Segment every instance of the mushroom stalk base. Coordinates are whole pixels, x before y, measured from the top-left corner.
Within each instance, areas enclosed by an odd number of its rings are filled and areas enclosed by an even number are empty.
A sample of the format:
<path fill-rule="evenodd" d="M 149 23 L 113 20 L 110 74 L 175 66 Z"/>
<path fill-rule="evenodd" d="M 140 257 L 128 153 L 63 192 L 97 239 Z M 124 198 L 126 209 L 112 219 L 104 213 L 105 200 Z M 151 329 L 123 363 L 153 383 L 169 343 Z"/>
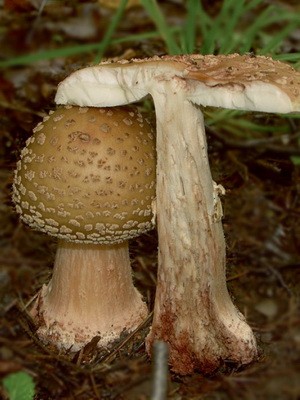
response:
<path fill-rule="evenodd" d="M 99 338 L 98 346 L 105 346 L 119 338 L 122 333 L 129 332 L 135 329 L 147 316 L 147 308 L 138 292 L 133 285 L 127 242 L 120 245 L 110 246 L 69 243 L 61 241 L 58 246 L 52 278 L 48 285 L 44 285 L 31 312 L 34 319 L 39 327 L 38 334 L 43 341 L 53 343 L 58 347 L 77 351 L 90 341 L 97 335 Z"/>
<path fill-rule="evenodd" d="M 158 278 L 152 329 L 147 339 L 147 348 L 150 353 L 154 340 L 164 340 L 169 346 L 169 362 L 174 372 L 181 374 L 189 374 L 196 370 L 209 373 L 221 366 L 225 360 L 245 365 L 257 357 L 256 341 L 250 328 L 241 314 L 232 303 L 226 286 L 225 265 L 225 245 L 221 221 L 222 211 L 219 195 L 223 188 L 215 184 L 212 179 L 208 159 L 203 118 L 200 109 L 184 98 L 182 87 L 177 90 L 173 80 L 165 96 L 161 93 L 153 95 L 157 118 L 157 152 L 158 156 L 157 177 L 157 220 L 159 240 L 159 257 Z"/>

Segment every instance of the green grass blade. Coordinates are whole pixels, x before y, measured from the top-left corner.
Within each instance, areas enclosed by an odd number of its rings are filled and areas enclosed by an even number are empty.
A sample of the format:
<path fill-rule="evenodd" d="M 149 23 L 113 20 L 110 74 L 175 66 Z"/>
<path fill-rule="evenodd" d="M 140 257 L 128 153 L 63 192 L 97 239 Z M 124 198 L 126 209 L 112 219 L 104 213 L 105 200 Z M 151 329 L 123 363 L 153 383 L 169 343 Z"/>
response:
<path fill-rule="evenodd" d="M 112 18 L 109 25 L 99 46 L 98 53 L 95 59 L 95 63 L 100 62 L 107 48 L 110 44 L 112 39 L 112 37 L 118 25 L 121 20 L 125 10 L 128 0 L 120 0 L 120 4 Z"/>
<path fill-rule="evenodd" d="M 267 45 L 264 46 L 259 52 L 259 54 L 264 55 L 271 52 L 275 52 L 282 42 L 282 41 L 288 37 L 290 33 L 296 29 L 298 24 L 295 22 L 291 22 L 274 36 L 272 38 Z"/>
<path fill-rule="evenodd" d="M 220 109 L 216 109 L 213 111 L 207 111 L 209 112 L 204 111 L 205 115 L 207 115 L 206 124 L 210 126 L 220 123 L 223 121 L 227 121 L 229 119 L 244 115 L 245 113 L 244 111 L 236 110 Z"/>
<path fill-rule="evenodd" d="M 292 62 L 300 62 L 300 53 L 289 53 L 287 54 L 282 54 L 274 55 L 274 59 L 281 60 L 279 61 Z"/>
<path fill-rule="evenodd" d="M 202 5 L 202 3 L 203 2 L 199 1 L 198 6 L 198 12 L 199 24 L 200 30 L 202 34 L 203 47 L 205 47 L 205 45 L 206 39 L 212 26 L 213 22 L 212 18 L 207 14 Z"/>
<path fill-rule="evenodd" d="M 124 43 L 129 42 L 135 42 L 133 41 L 139 42 L 143 40 L 160 37 L 160 35 L 158 31 L 149 31 L 149 32 L 127 35 L 121 38 L 117 38 L 112 40 L 112 44 Z M 179 27 L 174 27 L 170 28 L 171 35 L 177 33 L 182 29 Z"/>
<path fill-rule="evenodd" d="M 272 39 L 268 45 L 263 47 L 259 53 L 264 54 L 268 52 L 274 52 L 282 40 L 283 40 L 295 29 L 300 26 L 300 17 L 298 14 L 294 14 L 281 7 L 276 7 L 273 5 L 271 5 L 263 11 L 258 16 L 251 26 L 243 32 L 243 43 L 240 47 L 240 52 L 242 53 L 249 52 L 251 49 L 255 40 L 255 36 L 260 37 L 264 34 L 264 28 L 273 24 L 286 22 L 284 23 L 288 24 L 276 34 Z"/>
<path fill-rule="evenodd" d="M 222 23 L 222 19 L 227 12 L 227 10 L 228 4 L 230 0 L 224 0 L 222 7 L 219 13 L 216 18 L 214 18 L 211 25 L 209 30 L 207 30 L 207 34 L 201 48 L 201 53 L 204 54 L 212 54 L 215 52 L 217 45 L 217 38 L 220 37 L 222 29 L 221 25 Z"/>
<path fill-rule="evenodd" d="M 232 9 L 231 16 L 227 24 L 226 29 L 224 29 L 224 33 L 221 37 L 221 40 L 220 53 L 224 54 L 228 54 L 234 47 L 235 46 L 233 38 L 234 32 L 241 17 L 245 12 L 244 1 L 245 0 L 239 0 L 241 1 L 235 3 L 235 5 Z"/>
<path fill-rule="evenodd" d="M 214 54 L 217 50 L 221 53 L 228 53 L 234 46 L 233 37 L 233 33 L 238 23 L 240 18 L 244 13 L 245 6 L 244 4 L 244 0 L 240 0 L 238 3 L 236 0 L 224 0 L 221 9 L 219 13 L 215 18 L 210 21 L 209 28 L 207 23 L 206 30 L 202 29 L 203 37 L 203 42 L 201 48 L 201 53 L 206 54 Z M 201 8 L 201 13 L 203 10 Z"/>
<path fill-rule="evenodd" d="M 248 1 L 244 6 L 244 11 L 245 13 L 250 11 L 251 9 L 255 8 L 259 5 L 263 3 L 263 1 L 261 0 L 250 0 L 252 1 Z"/>
<path fill-rule="evenodd" d="M 3 68 L 15 66 L 24 65 L 48 59 L 60 58 L 82 54 L 95 51 L 99 49 L 99 43 L 89 43 L 76 46 L 71 46 L 58 49 L 47 50 L 16 57 L 6 60 L 0 61 L 0 68 Z M 122 43 L 138 41 L 154 38 L 159 36 L 159 33 L 156 31 L 149 32 L 136 34 L 126 36 L 126 37 L 114 39 L 111 40 L 111 44 L 115 44 Z M 172 29 L 172 32 L 177 32 L 179 28 L 177 27 Z"/>
<path fill-rule="evenodd" d="M 182 49 L 183 53 L 190 54 L 194 52 L 196 47 L 197 25 L 198 21 L 199 7 L 199 0 L 187 0 L 187 14 L 186 18 L 181 35 Z"/>
<path fill-rule="evenodd" d="M 0 61 L 0 68 L 3 68 L 15 66 L 28 64 L 36 62 L 43 60 L 64 57 L 72 56 L 77 54 L 84 53 L 92 51 L 99 49 L 99 43 L 92 43 L 94 44 L 89 44 L 74 46 L 67 47 L 59 49 L 54 49 L 42 51 L 35 53 L 26 54 L 21 56 L 16 57 L 6 60 Z"/>
<path fill-rule="evenodd" d="M 244 43 L 240 45 L 240 47 L 239 51 L 242 53 L 249 52 L 253 46 L 254 40 L 257 34 L 262 28 L 270 23 L 270 17 L 274 11 L 275 11 L 274 6 L 271 5 L 261 12 L 253 22 L 250 27 L 243 32 L 243 37 Z"/>
<path fill-rule="evenodd" d="M 147 12 L 156 26 L 163 40 L 165 41 L 168 53 L 171 54 L 180 54 L 181 52 L 180 48 L 177 43 L 171 29 L 168 25 L 162 12 L 156 1 L 157 0 L 140 0 L 140 1 Z"/>

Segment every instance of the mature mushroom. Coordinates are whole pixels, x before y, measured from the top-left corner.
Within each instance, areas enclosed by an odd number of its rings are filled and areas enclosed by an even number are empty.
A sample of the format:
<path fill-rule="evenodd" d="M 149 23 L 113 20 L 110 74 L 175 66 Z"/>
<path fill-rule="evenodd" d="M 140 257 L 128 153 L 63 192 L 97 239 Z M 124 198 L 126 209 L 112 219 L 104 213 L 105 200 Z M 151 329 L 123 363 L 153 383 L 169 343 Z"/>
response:
<path fill-rule="evenodd" d="M 96 336 L 99 336 L 99 346 L 105 346 L 120 336 L 123 331 L 133 331 L 147 316 L 147 308 L 140 295 L 133 285 L 128 250 L 128 241 L 153 227 L 152 204 L 155 197 L 155 146 L 153 130 L 149 122 L 135 109 L 129 108 L 97 109 L 66 106 L 50 113 L 34 130 L 33 136 L 29 138 L 17 164 L 13 188 L 13 199 L 22 220 L 33 228 L 59 238 L 52 279 L 49 284 L 42 288 L 32 313 L 39 326 L 38 335 L 48 342 L 52 342 L 59 347 L 69 348 L 76 351 Z"/>
<path fill-rule="evenodd" d="M 156 338 L 168 342 L 170 349 L 170 363 L 174 371 L 184 375 L 195 370 L 211 372 L 226 360 L 246 365 L 257 357 L 256 341 L 250 328 L 241 314 L 233 304 L 227 290 L 225 274 L 225 245 L 221 221 L 222 209 L 219 197 L 225 190 L 212 180 L 208 159 L 203 116 L 199 105 L 268 112 L 287 113 L 300 110 L 300 73 L 283 63 L 264 57 L 232 54 L 227 56 L 200 55 L 155 57 L 148 59 L 114 63 L 104 63 L 74 72 L 61 83 L 57 91 L 56 102 L 60 104 L 77 104 L 83 106 L 114 106 L 137 101 L 150 93 L 154 101 L 157 121 L 157 220 L 159 240 L 159 266 L 153 325 L 148 340 L 148 350 Z"/>

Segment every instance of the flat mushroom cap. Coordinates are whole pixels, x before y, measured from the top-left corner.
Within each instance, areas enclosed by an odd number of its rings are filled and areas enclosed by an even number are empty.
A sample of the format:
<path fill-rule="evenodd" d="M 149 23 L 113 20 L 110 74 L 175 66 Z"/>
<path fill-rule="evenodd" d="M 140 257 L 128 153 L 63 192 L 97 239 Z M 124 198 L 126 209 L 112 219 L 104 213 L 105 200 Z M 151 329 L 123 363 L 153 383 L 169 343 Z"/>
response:
<path fill-rule="evenodd" d="M 84 108 L 67 106 L 50 113 L 34 130 L 33 136 L 29 138 L 18 162 L 13 185 L 13 199 L 21 219 L 33 228 L 58 238 L 73 242 L 109 244 L 120 243 L 153 228 L 151 203 L 155 197 L 155 145 L 153 128 L 143 116 L 134 109 L 127 107 L 108 109 Z"/>
<path fill-rule="evenodd" d="M 77 104 L 83 106 L 113 106 L 126 104 L 140 100 L 149 93 L 153 92 L 162 82 L 176 79 L 178 84 L 186 94 L 187 99 L 199 105 L 257 111 L 287 113 L 300 110 L 300 73 L 287 64 L 267 57 L 246 55 L 230 54 L 232 55 L 192 55 L 155 57 L 146 59 L 134 59 L 130 61 L 122 61 L 114 63 L 104 63 L 76 71 L 59 84 L 55 100 L 59 104 Z"/>

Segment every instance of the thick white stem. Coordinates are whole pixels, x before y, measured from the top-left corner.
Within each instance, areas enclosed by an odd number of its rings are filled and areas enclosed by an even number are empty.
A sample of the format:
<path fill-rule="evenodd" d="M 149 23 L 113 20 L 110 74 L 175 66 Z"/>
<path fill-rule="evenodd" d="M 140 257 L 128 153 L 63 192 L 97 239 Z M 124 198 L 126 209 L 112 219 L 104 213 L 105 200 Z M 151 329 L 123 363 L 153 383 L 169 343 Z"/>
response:
<path fill-rule="evenodd" d="M 77 244 L 60 241 L 57 250 L 52 278 L 48 285 L 43 287 L 32 313 L 39 326 L 38 335 L 47 342 L 52 342 L 59 347 L 70 348 L 75 351 L 79 349 L 96 336 L 100 336 L 99 346 L 105 346 L 120 336 L 122 332 L 132 331 L 143 321 L 147 314 L 147 307 L 143 302 L 140 295 L 133 285 L 128 249 L 128 241 L 121 245 L 110 246 Z"/>
<path fill-rule="evenodd" d="M 168 92 L 164 95 L 158 91 L 153 94 L 157 118 L 157 150 L 158 156 L 157 175 L 157 218 L 159 241 L 159 259 L 158 278 L 153 325 L 147 341 L 148 351 L 155 340 L 163 340 L 169 344 L 170 364 L 175 372 L 185 374 L 198 370 L 205 372 L 210 372 L 219 366 L 226 359 L 242 364 L 249 363 L 257 354 L 255 339 L 251 330 L 240 313 L 233 304 L 227 290 L 225 272 L 225 246 L 221 218 L 221 204 L 218 196 L 220 189 L 212 180 L 208 159 L 203 118 L 200 109 L 184 98 L 183 91 L 171 82 L 163 83 Z"/>

